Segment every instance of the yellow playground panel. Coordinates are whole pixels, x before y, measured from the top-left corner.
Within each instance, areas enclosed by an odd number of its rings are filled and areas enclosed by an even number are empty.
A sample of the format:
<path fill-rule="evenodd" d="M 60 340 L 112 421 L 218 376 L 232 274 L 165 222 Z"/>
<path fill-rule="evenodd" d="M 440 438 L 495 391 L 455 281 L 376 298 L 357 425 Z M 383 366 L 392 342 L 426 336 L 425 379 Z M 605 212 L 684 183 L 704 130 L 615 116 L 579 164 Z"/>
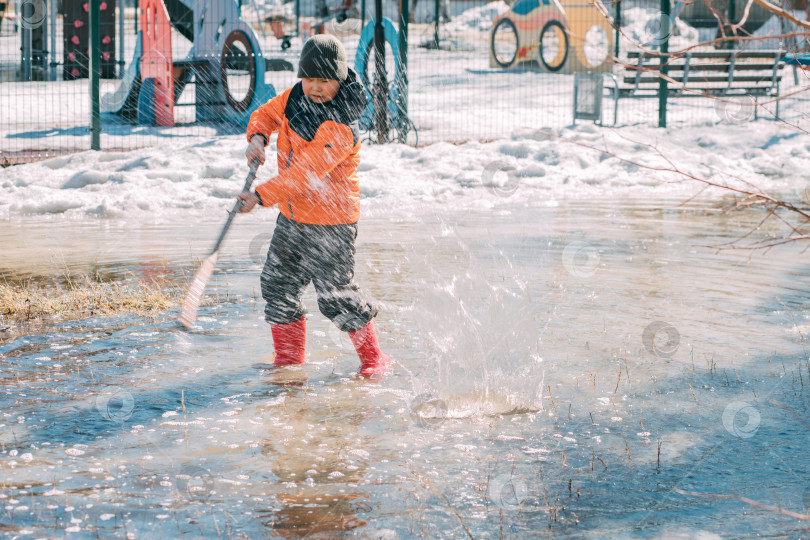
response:
<path fill-rule="evenodd" d="M 610 71 L 612 66 L 613 32 L 610 22 L 591 4 L 564 0 L 518 0 L 509 11 L 494 20 L 490 38 L 490 66 L 505 68 L 529 68 L 543 71 L 565 73 Z"/>

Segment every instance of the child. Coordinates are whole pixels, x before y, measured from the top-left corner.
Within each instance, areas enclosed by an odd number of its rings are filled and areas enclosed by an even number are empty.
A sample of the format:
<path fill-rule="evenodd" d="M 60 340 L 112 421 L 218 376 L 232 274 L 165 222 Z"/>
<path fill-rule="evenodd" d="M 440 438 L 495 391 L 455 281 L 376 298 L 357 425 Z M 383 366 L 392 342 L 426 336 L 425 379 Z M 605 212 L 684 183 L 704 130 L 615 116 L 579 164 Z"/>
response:
<path fill-rule="evenodd" d="M 264 164 L 266 146 L 273 132 L 278 132 L 277 149 L 278 175 L 249 193 L 238 196 L 243 202 L 240 212 L 250 212 L 256 204 L 267 207 L 278 205 L 280 211 L 261 279 L 262 296 L 266 302 L 265 319 L 270 324 L 275 348 L 275 366 L 304 363 L 306 327 L 305 310 L 301 302 L 302 293 L 311 281 L 315 286 L 320 311 L 350 336 L 361 361 L 360 373 L 364 376 L 381 375 L 392 361 L 380 351 L 373 321 L 377 311 L 365 298 L 353 281 L 355 246 L 359 213 L 359 190 L 357 170 L 360 149 L 358 119 L 366 104 L 364 87 L 354 71 L 347 67 L 345 50 L 339 40 L 330 35 L 315 35 L 305 43 L 300 57 L 298 75 L 300 82 L 260 107 L 251 116 L 247 131 L 249 144 L 246 154 L 248 162 L 258 158 Z"/>

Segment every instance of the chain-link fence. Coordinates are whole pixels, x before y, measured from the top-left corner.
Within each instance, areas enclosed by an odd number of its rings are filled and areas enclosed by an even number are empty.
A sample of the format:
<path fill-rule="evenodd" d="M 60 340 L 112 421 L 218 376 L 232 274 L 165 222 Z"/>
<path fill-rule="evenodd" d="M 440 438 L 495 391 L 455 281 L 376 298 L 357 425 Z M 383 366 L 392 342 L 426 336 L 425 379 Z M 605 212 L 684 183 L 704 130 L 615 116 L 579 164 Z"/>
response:
<path fill-rule="evenodd" d="M 562 127 L 574 122 L 574 91 L 577 87 L 577 107 L 604 125 L 680 125 L 777 120 L 807 130 L 810 111 L 809 24 L 804 5 L 782 5 L 778 14 L 733 3 L 631 1 L 595 3 L 572 0 L 515 0 L 512 4 L 469 0 L 410 0 L 407 48 L 399 36 L 402 4 L 383 2 L 386 77 L 381 104 L 388 100 L 388 115 L 376 115 L 372 93 L 379 78 L 373 46 L 375 4 L 370 0 L 302 0 L 284 3 L 265 0 L 98 0 L 99 122 L 94 126 L 89 58 L 92 54 L 90 0 L 0 0 L 0 163 L 19 163 L 94 148 L 93 128 L 101 150 L 128 149 L 161 144 L 170 138 L 196 139 L 241 133 L 252 109 L 295 83 L 298 56 L 305 40 L 317 31 L 339 35 L 353 65 L 369 88 L 369 107 L 360 121 L 367 140 L 425 144 L 440 141 L 487 140 L 507 136 L 519 130 Z M 589 72 L 593 84 L 575 84 L 575 79 Z M 407 57 L 407 70 L 397 59 Z"/>

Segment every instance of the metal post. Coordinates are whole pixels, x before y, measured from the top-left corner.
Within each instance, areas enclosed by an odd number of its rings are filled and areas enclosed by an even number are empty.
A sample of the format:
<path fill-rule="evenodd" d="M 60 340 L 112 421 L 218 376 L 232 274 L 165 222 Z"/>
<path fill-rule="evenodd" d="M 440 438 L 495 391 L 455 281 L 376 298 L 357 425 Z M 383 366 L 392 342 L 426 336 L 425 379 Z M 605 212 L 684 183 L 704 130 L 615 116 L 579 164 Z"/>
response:
<path fill-rule="evenodd" d="M 91 134 L 91 150 L 100 150 L 100 135 L 101 131 L 99 90 L 101 65 L 100 43 L 101 39 L 100 32 L 100 0 L 89 0 L 89 14 L 90 18 L 89 47 L 90 54 L 89 63 L 90 90 L 91 112 L 91 124 L 90 128 Z"/>
<path fill-rule="evenodd" d="M 434 29 L 434 39 L 435 47 L 438 51 L 439 47 L 439 18 L 440 4 L 440 0 L 435 0 L 435 7 L 434 11 L 435 19 L 434 24 L 435 22 Z"/>
<path fill-rule="evenodd" d="M 34 54 L 33 47 L 33 33 L 32 36 L 32 61 L 35 62 L 38 73 L 37 80 L 43 81 L 47 80 L 46 64 L 49 53 L 47 49 L 48 45 L 47 34 L 48 36 L 48 30 L 47 3 L 42 6 L 46 12 L 44 13 L 41 28 L 36 31 L 41 32 L 40 42 L 41 40 L 41 49 Z"/>
<path fill-rule="evenodd" d="M 21 80 L 27 82 L 32 80 L 32 29 L 27 24 L 21 23 L 20 26 L 22 43 L 21 76 Z M 28 15 L 21 12 L 19 15 L 26 16 Z M 23 6 L 26 7 L 30 8 L 30 6 Z"/>
<path fill-rule="evenodd" d="M 614 22 L 615 24 L 615 35 L 614 44 L 615 48 L 614 57 L 619 58 L 620 48 L 621 27 L 622 23 L 622 4 L 621 0 L 616 0 L 616 10 Z"/>
<path fill-rule="evenodd" d="M 373 83 L 373 90 L 376 113 L 378 136 L 378 142 L 382 143 L 388 141 L 388 85 L 385 61 L 385 40 L 384 27 L 382 21 L 383 15 L 382 0 L 375 0 L 375 16 L 374 39 L 375 63 L 375 80 Z"/>
<path fill-rule="evenodd" d="M 134 0 L 135 15 L 134 22 L 134 26 L 135 34 L 137 37 L 138 31 L 138 24 L 140 15 L 139 6 L 139 0 Z"/>
<path fill-rule="evenodd" d="M 124 34 L 125 34 L 125 0 L 118 0 L 119 31 L 118 32 L 119 52 L 119 56 L 117 64 L 119 65 L 119 78 L 123 79 L 125 68 Z"/>
<path fill-rule="evenodd" d="M 296 29 L 295 34 L 297 35 L 299 34 L 301 29 L 300 24 L 300 0 L 295 0 L 295 9 L 296 25 Z"/>
<path fill-rule="evenodd" d="M 659 78 L 659 89 L 658 93 L 659 101 L 659 127 L 665 128 L 667 123 L 667 113 L 668 81 L 664 78 L 668 73 L 668 47 L 671 21 L 670 20 L 670 0 L 661 0 L 661 18 L 659 28 L 661 41 L 660 58 L 661 65 L 660 70 L 661 75 Z"/>
<path fill-rule="evenodd" d="M 49 56 L 50 56 L 49 69 L 49 81 L 56 81 L 56 68 L 58 63 L 56 56 L 56 33 L 57 11 L 57 0 L 50 0 L 49 5 L 51 24 L 50 40 L 51 42 Z"/>
<path fill-rule="evenodd" d="M 366 0 L 361 0 L 361 27 L 360 25 L 361 33 L 364 28 L 365 28 L 366 6 Z"/>
<path fill-rule="evenodd" d="M 408 105 L 408 88 L 407 67 L 408 61 L 407 57 L 408 37 L 408 28 L 410 12 L 410 0 L 400 0 L 400 22 L 398 36 L 398 49 L 399 53 L 398 64 L 400 77 L 398 91 L 400 114 L 407 117 Z"/>

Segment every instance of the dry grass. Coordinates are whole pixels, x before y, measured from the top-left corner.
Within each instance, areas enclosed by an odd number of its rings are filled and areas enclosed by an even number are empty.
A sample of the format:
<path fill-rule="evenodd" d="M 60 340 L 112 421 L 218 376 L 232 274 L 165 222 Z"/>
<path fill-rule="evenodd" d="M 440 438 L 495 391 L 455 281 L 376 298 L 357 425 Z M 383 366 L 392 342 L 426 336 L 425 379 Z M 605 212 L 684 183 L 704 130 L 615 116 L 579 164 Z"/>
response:
<path fill-rule="evenodd" d="M 95 316 L 105 316 L 123 313 L 132 313 L 143 316 L 154 316 L 166 309 L 177 306 L 182 299 L 182 291 L 169 283 L 117 282 L 98 282 L 85 277 L 79 280 L 70 280 L 67 285 L 45 285 L 34 283 L 16 284 L 0 283 L 0 317 L 12 321 L 28 321 L 46 319 L 72 320 Z"/>

